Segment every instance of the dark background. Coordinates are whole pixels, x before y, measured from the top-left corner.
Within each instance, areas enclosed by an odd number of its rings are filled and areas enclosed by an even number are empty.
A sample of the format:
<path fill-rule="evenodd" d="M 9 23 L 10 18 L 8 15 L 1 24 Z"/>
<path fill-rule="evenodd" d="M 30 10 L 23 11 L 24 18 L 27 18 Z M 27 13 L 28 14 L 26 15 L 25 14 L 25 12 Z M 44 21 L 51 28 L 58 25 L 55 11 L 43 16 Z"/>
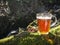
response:
<path fill-rule="evenodd" d="M 8 15 L 7 13 L 7 17 L 5 12 L 5 16 L 0 16 L 0 37 L 6 36 L 6 33 L 7 35 L 10 31 L 15 30 L 16 30 L 20 27 L 23 28 L 27 29 L 26 28 L 30 22 L 31 22 L 36 19 L 36 14 L 40 12 L 48 11 L 53 10 L 51 12 L 52 14 L 56 14 L 57 19 L 59 20 L 60 16 L 60 10 L 56 12 L 55 11 L 59 9 L 60 9 L 60 0 L 7 0 L 3 0 L 5 3 L 7 1 L 8 3 L 8 5 L 10 9 L 10 13 Z M 0 0 L 0 1 L 1 1 L 1 0 Z"/>
<path fill-rule="evenodd" d="M 60 0 L 13 0 L 11 1 L 12 0 L 8 1 L 9 3 L 9 4 L 11 11 L 11 15 L 15 15 L 13 16 L 15 17 L 19 20 L 17 20 L 19 26 L 25 28 L 29 23 L 35 19 L 36 19 L 35 16 L 36 18 L 36 13 L 47 11 L 50 11 L 52 8 L 53 11 L 51 12 L 56 13 L 54 11 L 58 9 L 60 9 Z M 58 16 L 59 18 L 59 15 Z"/>

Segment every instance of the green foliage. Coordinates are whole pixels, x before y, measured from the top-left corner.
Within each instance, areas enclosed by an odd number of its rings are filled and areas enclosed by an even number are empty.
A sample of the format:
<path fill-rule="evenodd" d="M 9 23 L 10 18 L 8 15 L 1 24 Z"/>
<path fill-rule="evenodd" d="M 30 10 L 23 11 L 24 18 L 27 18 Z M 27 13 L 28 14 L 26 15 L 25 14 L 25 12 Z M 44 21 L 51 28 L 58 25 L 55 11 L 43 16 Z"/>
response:
<path fill-rule="evenodd" d="M 21 37 L 16 37 L 13 39 L 9 41 L 2 44 L 2 45 L 6 44 L 4 45 L 51 45 L 48 41 L 47 42 L 45 38 L 44 40 L 41 36 L 37 35 L 39 36 L 30 35 L 29 36 Z"/>
<path fill-rule="evenodd" d="M 54 31 L 59 32 L 60 30 L 58 29 L 60 29 L 59 26 L 55 27 L 51 29 L 53 32 L 51 32 L 47 35 L 49 35 L 49 39 L 47 39 L 44 37 L 38 34 L 36 36 L 34 32 L 33 34 L 27 32 L 23 32 L 17 35 L 12 39 L 7 41 L 7 42 L 0 43 L 0 45 L 58 45 L 56 44 L 60 45 L 60 37 L 56 35 L 53 34 L 55 34 Z M 56 30 L 53 30 L 54 29 Z M 36 31 L 36 33 L 37 33 L 37 32 Z"/>

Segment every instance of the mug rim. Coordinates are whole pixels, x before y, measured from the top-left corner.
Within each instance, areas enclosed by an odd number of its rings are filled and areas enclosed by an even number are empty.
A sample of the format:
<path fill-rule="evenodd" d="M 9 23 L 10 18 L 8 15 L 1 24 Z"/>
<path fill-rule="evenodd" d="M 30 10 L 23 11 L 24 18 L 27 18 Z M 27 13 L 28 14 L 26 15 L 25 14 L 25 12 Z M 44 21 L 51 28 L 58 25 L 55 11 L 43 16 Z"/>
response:
<path fill-rule="evenodd" d="M 50 13 L 46 13 L 45 12 L 41 13 L 37 13 L 36 16 L 37 19 L 50 19 L 54 16 Z"/>

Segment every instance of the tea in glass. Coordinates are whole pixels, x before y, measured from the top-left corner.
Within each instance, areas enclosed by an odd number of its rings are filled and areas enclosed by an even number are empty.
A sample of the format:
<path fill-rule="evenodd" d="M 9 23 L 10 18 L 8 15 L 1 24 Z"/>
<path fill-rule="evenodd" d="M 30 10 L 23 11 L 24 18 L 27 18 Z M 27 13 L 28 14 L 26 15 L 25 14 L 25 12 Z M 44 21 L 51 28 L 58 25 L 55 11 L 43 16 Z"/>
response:
<path fill-rule="evenodd" d="M 48 33 L 50 29 L 51 17 L 38 17 L 37 20 L 38 26 L 38 30 L 39 30 L 41 34 L 48 34 Z"/>

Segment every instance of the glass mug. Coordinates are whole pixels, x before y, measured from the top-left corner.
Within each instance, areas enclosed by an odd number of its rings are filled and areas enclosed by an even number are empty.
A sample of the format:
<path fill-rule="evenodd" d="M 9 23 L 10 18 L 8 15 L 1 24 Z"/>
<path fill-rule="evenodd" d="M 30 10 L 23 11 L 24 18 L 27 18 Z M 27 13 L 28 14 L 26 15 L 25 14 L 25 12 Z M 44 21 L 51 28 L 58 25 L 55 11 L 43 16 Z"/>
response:
<path fill-rule="evenodd" d="M 37 13 L 36 18 L 37 18 L 38 30 L 40 33 L 41 34 L 48 34 L 50 29 L 50 27 L 54 26 L 56 24 L 57 20 L 57 18 L 53 15 L 49 13 L 43 12 L 45 13 Z M 55 22 L 51 24 L 51 20 L 54 16 Z"/>

